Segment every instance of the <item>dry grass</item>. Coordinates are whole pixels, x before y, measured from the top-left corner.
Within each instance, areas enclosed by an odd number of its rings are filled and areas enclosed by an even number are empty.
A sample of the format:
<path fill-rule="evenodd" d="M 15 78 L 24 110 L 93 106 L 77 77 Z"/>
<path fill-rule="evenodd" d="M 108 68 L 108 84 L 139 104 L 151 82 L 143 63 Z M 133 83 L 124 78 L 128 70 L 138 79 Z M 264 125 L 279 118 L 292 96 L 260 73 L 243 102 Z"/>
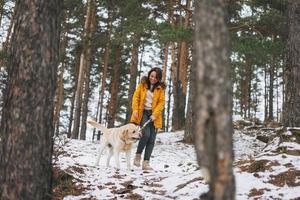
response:
<path fill-rule="evenodd" d="M 238 163 L 237 162 L 237 166 L 242 170 L 240 171 L 245 171 L 250 173 L 263 172 L 267 170 L 268 171 L 272 171 L 272 167 L 275 166 L 279 166 L 280 164 L 276 161 L 271 161 L 263 159 L 264 160 L 256 160 L 258 161 L 253 160 L 249 160 Z"/>
<path fill-rule="evenodd" d="M 270 175 L 271 180 L 268 182 L 274 185 L 280 187 L 284 187 L 282 186 L 286 185 L 290 187 L 293 187 L 300 186 L 300 181 L 297 181 L 297 177 L 299 177 L 300 175 L 300 170 L 296 170 L 293 168 L 292 168 L 287 171 L 279 174 L 277 175 Z"/>
<path fill-rule="evenodd" d="M 76 196 L 80 195 L 84 192 L 85 188 L 79 185 L 75 184 L 73 176 L 61 170 L 57 167 L 54 167 L 53 170 L 53 188 L 52 199 L 56 200 L 60 200 L 64 198 L 64 197 L 68 195 L 72 195 Z"/>
<path fill-rule="evenodd" d="M 255 197 L 253 198 L 256 199 L 260 199 L 260 196 L 264 194 L 265 191 L 270 191 L 270 189 L 264 188 L 261 189 L 253 188 L 250 190 L 250 192 L 248 196 L 251 197 Z M 255 198 L 257 195 L 259 197 Z"/>

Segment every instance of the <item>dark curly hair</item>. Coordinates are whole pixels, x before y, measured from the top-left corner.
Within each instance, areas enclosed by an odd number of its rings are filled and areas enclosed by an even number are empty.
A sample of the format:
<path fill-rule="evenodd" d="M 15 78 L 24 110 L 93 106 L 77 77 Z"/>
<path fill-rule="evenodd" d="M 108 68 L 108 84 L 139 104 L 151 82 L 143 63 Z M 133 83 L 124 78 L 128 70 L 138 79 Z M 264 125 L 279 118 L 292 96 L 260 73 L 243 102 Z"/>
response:
<path fill-rule="evenodd" d="M 160 86 L 164 88 L 165 88 L 165 84 L 162 81 L 162 70 L 160 68 L 156 67 L 152 68 L 148 73 L 148 75 L 146 81 L 148 89 L 149 89 L 151 84 L 149 78 L 150 78 L 150 74 L 154 71 L 156 72 L 156 77 L 158 81 L 154 86 L 151 91 L 152 93 L 156 87 Z"/>
<path fill-rule="evenodd" d="M 156 67 L 152 68 L 148 73 L 148 80 L 150 78 L 150 74 L 154 71 L 156 72 L 156 77 L 159 83 L 160 81 L 161 83 L 162 77 L 162 70 L 160 68 Z"/>

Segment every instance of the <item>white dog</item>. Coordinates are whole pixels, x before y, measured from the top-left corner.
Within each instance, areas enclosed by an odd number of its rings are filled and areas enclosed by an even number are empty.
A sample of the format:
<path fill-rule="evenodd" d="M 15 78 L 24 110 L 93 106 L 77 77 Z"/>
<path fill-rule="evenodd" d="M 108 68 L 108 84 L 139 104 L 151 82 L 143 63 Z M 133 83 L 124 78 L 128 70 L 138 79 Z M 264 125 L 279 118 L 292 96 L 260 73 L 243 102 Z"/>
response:
<path fill-rule="evenodd" d="M 96 161 L 96 166 L 98 165 L 102 154 L 106 147 L 109 147 L 109 154 L 107 158 L 107 161 L 106 166 L 109 166 L 110 160 L 113 154 L 116 163 L 117 169 L 120 169 L 119 153 L 121 152 L 125 152 L 126 154 L 127 169 L 131 170 L 130 160 L 131 156 L 131 152 L 132 146 L 136 141 L 140 139 L 141 135 L 141 128 L 138 126 L 132 123 L 127 124 L 123 126 L 116 128 L 107 128 L 101 125 L 95 121 L 93 120 L 88 120 L 87 123 L 98 129 L 103 133 L 103 137 L 101 137 L 100 147 L 99 150 L 99 154 Z"/>

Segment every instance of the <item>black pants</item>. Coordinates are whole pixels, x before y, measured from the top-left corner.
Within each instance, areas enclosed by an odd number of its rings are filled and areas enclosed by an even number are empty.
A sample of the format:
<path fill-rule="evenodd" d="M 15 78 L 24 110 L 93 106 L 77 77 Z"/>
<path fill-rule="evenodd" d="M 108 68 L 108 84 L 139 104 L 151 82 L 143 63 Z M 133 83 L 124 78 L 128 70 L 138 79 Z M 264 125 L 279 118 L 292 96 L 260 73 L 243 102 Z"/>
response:
<path fill-rule="evenodd" d="M 151 122 L 144 128 L 142 132 L 143 136 L 142 137 L 139 141 L 136 154 L 142 154 L 142 153 L 145 148 L 144 160 L 150 160 L 151 155 L 154 147 L 156 136 L 156 130 L 154 126 L 153 122 Z M 141 126 L 143 126 L 144 123 L 149 120 L 151 115 L 152 115 L 152 111 L 150 110 L 144 110 L 142 118 Z"/>

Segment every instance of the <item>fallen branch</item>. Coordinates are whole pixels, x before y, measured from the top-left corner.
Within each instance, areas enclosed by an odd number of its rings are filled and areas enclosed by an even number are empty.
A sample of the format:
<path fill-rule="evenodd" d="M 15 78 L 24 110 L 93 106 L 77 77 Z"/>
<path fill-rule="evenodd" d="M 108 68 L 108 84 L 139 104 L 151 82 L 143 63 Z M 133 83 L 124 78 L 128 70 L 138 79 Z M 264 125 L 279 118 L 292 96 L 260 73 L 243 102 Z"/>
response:
<path fill-rule="evenodd" d="M 193 179 L 188 181 L 185 183 L 181 184 L 177 186 L 177 190 L 176 188 L 173 192 L 177 192 L 179 190 L 183 188 L 187 185 L 193 182 L 200 181 L 204 180 L 203 177 L 197 177 Z"/>

